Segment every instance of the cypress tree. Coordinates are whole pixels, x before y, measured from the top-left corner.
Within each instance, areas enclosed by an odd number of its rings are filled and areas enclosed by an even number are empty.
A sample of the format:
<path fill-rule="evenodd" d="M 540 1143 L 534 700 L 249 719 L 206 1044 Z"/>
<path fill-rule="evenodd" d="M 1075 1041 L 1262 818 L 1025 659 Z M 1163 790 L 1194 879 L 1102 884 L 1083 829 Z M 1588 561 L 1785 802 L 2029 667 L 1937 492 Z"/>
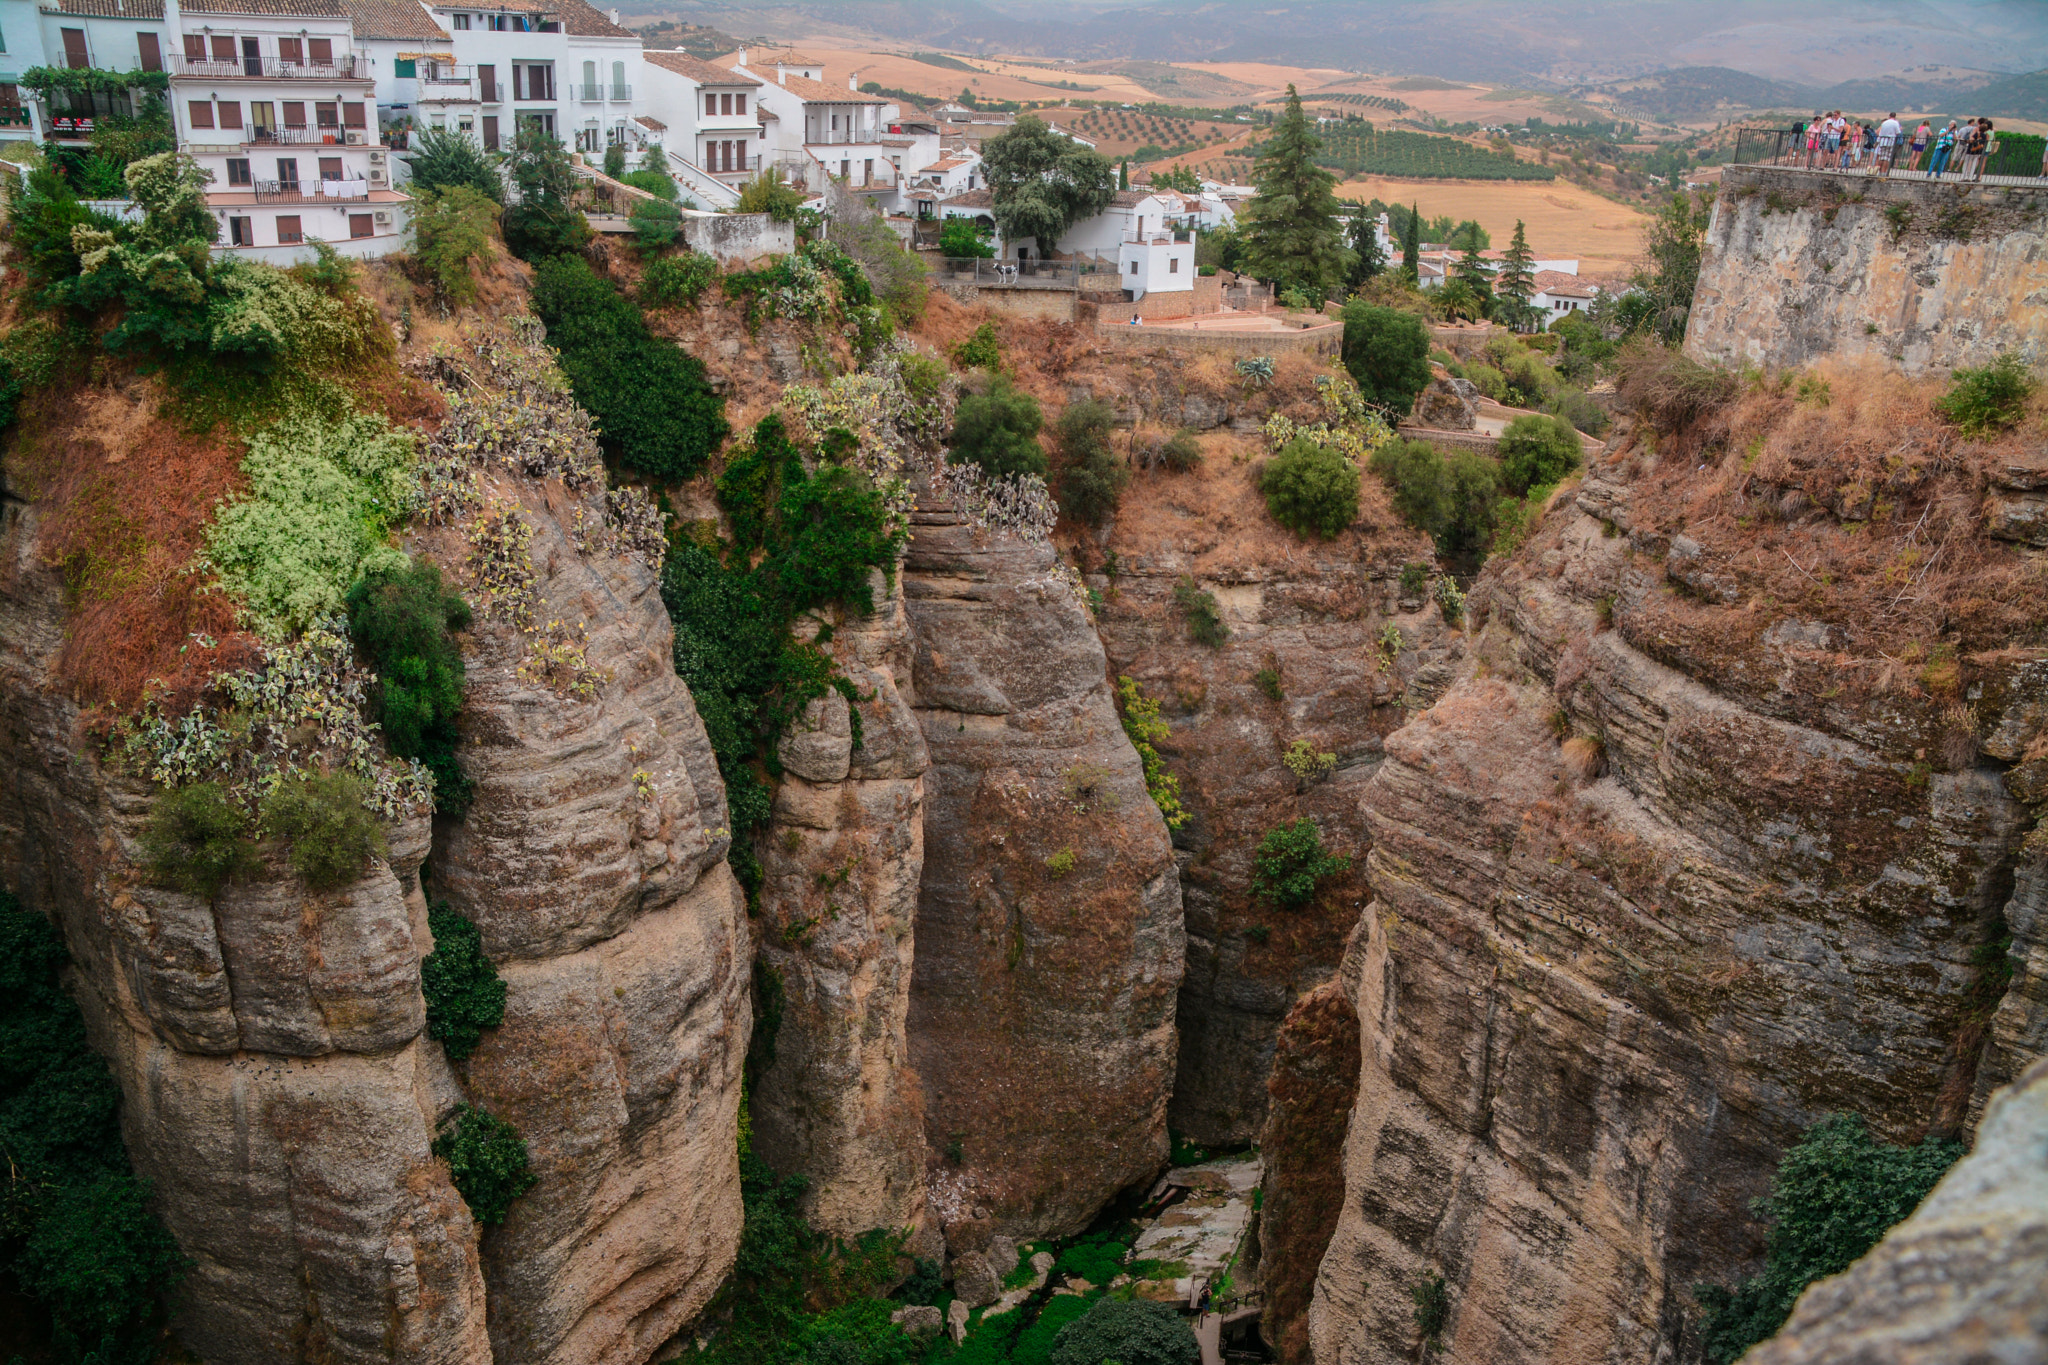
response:
<path fill-rule="evenodd" d="M 1305 115 L 1295 87 L 1289 85 L 1287 107 L 1258 156 L 1253 174 L 1258 193 L 1247 209 L 1249 220 L 1244 231 L 1248 271 L 1285 289 L 1291 287 L 1321 295 L 1344 278 L 1348 261 L 1337 220 L 1336 177 L 1316 164 L 1314 158 L 1323 145 Z"/>
<path fill-rule="evenodd" d="M 1419 253 L 1421 226 L 1419 203 L 1411 206 L 1403 239 L 1402 268 L 1410 284 L 1419 284 Z"/>
<path fill-rule="evenodd" d="M 1353 288 L 1361 287 L 1384 269 L 1386 263 L 1379 244 L 1375 217 L 1369 213 L 1364 205 L 1355 205 L 1355 215 L 1351 223 L 1350 244 L 1354 257 L 1348 280 Z"/>
<path fill-rule="evenodd" d="M 1531 324 L 1530 316 L 1535 288 L 1533 280 L 1533 254 L 1527 245 L 1523 221 L 1518 219 L 1512 241 L 1496 283 L 1496 292 L 1507 321 L 1519 329 Z"/>

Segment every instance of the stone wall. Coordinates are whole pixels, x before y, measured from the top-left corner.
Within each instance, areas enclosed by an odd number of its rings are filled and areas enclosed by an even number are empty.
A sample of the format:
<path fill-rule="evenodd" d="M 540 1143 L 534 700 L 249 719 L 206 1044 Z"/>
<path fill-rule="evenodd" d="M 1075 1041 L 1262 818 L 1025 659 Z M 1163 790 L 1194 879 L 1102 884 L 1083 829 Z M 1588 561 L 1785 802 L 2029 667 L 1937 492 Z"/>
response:
<path fill-rule="evenodd" d="M 981 286 L 974 284 L 940 283 L 937 288 L 964 305 L 978 305 L 1009 316 L 1070 322 L 1075 319 L 1076 291 L 1064 289 L 1019 289 Z"/>
<path fill-rule="evenodd" d="M 1276 355 L 1294 351 L 1331 356 L 1340 353 L 1342 325 L 1328 325 L 1293 331 L 1233 332 L 1207 329 L 1131 327 L 1126 314 L 1122 322 L 1098 321 L 1093 331 L 1097 344 L 1122 349 L 1168 349 L 1186 352 L 1208 351 L 1240 356 Z"/>
<path fill-rule="evenodd" d="M 2042 334 L 2048 329 L 2048 189 L 1891 180 L 1759 167 L 1729 167 L 1713 212 L 1684 348 L 1699 360 L 1780 367 L 1806 366 L 1826 358 L 1878 360 L 1913 375 L 1984 363 L 2006 349 L 2039 360 Z"/>

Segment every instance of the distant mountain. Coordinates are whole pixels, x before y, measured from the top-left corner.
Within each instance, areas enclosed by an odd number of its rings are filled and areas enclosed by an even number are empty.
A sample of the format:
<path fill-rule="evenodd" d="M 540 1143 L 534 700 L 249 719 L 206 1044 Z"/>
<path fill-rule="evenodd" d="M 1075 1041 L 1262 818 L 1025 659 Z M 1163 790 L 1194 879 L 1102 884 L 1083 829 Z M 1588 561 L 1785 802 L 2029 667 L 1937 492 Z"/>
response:
<path fill-rule="evenodd" d="M 1751 110 L 1794 106 L 1808 102 L 1811 94 L 1799 86 L 1768 79 L 1725 67 L 1688 67 L 1594 87 L 1631 113 L 1659 122 L 1682 122 Z"/>
<path fill-rule="evenodd" d="M 1996 118 L 2017 118 L 2048 122 L 2048 69 L 1996 81 L 1977 90 L 1965 102 L 1972 105 L 1972 111 Z"/>

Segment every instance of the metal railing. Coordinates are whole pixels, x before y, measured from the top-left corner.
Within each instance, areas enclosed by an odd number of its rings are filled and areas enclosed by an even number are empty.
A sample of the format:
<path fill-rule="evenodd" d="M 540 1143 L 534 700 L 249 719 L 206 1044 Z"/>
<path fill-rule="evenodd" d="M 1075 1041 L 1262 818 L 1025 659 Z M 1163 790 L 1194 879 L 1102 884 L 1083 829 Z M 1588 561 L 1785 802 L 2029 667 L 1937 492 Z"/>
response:
<path fill-rule="evenodd" d="M 369 191 L 367 187 L 360 192 L 328 194 L 319 189 L 307 190 L 304 186 L 309 183 L 317 186 L 329 183 L 347 183 L 343 182 L 284 182 L 269 180 L 255 182 L 249 187 L 257 203 L 304 204 L 328 204 L 369 201 Z"/>
<path fill-rule="evenodd" d="M 310 129 L 301 126 L 280 128 L 250 128 L 242 140 L 245 145 L 347 145 L 346 134 L 352 131 L 367 137 L 367 129 L 316 128 Z"/>
<path fill-rule="evenodd" d="M 1033 260 L 1019 261 L 982 258 L 942 258 L 939 283 L 973 283 L 984 286 L 1029 289 L 1077 289 L 1079 276 L 1087 268 L 1076 263 Z"/>
<path fill-rule="evenodd" d="M 357 78 L 357 61 L 353 53 L 326 63 L 289 63 L 270 58 L 244 58 L 232 60 L 195 59 L 172 53 L 166 57 L 171 75 L 209 79 L 328 80 Z"/>
<path fill-rule="evenodd" d="M 698 167 L 714 177 L 752 177 L 760 172 L 763 158 L 759 155 L 733 158 L 730 166 L 722 159 L 708 159 Z"/>
<path fill-rule="evenodd" d="M 1809 151 L 1804 130 L 1788 129 L 1743 129 L 1738 132 L 1733 164 L 1797 169 L 1832 174 L 1874 174 L 1878 163 L 1872 149 L 1865 148 L 1859 162 L 1846 151 L 1831 154 L 1820 148 Z M 1940 175 L 1929 172 L 1937 154 L 1931 142 L 1920 158 L 1922 168 L 1910 171 L 1902 169 L 1911 154 L 1909 144 L 1894 149 L 1890 173 L 1903 178 L 1955 182 L 1985 178 L 2043 180 L 2041 164 L 2035 160 L 2037 144 L 2030 140 L 2007 140 L 2004 144 L 1994 135 L 1988 155 L 1977 158 L 1983 165 L 1968 164 L 1959 146 L 1950 152 Z"/>

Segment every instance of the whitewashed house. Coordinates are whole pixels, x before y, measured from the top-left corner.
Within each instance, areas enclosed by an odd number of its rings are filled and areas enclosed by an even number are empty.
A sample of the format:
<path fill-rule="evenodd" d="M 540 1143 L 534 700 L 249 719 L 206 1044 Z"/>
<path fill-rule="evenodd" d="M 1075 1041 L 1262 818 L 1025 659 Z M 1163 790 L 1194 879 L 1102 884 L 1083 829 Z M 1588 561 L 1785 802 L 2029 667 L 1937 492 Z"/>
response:
<path fill-rule="evenodd" d="M 737 201 L 737 186 L 753 176 L 774 159 L 764 136 L 759 95 L 763 81 L 755 76 L 709 63 L 682 51 L 646 51 L 642 57 L 642 89 L 638 105 L 644 116 L 662 124 L 657 140 L 654 129 L 643 129 L 643 137 L 661 142 L 673 173 L 688 191 L 717 207 L 728 207 Z"/>
<path fill-rule="evenodd" d="M 774 54 L 772 64 L 752 65 L 745 48 L 719 64 L 760 81 L 757 110 L 772 161 L 791 178 L 816 188 L 821 173 L 843 180 L 857 193 L 882 199 L 885 207 L 894 205 L 905 186 L 905 164 L 923 165 L 936 158 L 937 136 L 931 135 L 929 155 L 917 158 L 919 139 L 890 132 L 890 124 L 900 116 L 900 107 L 890 100 L 860 92 L 850 80 L 844 90 L 822 82 L 823 65 L 800 54 Z"/>
<path fill-rule="evenodd" d="M 351 17 L 354 40 L 374 85 L 380 128 L 387 129 L 402 119 L 419 128 L 452 128 L 480 138 L 476 92 L 469 73 L 457 67 L 450 33 L 416 0 L 342 0 Z"/>
<path fill-rule="evenodd" d="M 521 128 L 537 128 L 582 151 L 599 153 L 613 141 L 629 141 L 636 89 L 641 76 L 641 41 L 638 35 L 582 0 L 539 5 L 527 0 L 512 7 L 476 8 L 441 2 L 428 4 L 436 23 L 451 34 L 454 62 L 449 82 L 461 81 L 473 88 L 479 138 L 488 149 L 508 148 Z"/>
<path fill-rule="evenodd" d="M 0 0 L 0 141 L 43 141 L 46 129 L 45 112 L 38 101 L 18 85 L 22 74 L 36 67 L 52 65 L 43 43 L 42 18 L 35 0 Z"/>
<path fill-rule="evenodd" d="M 1580 281 L 1574 272 L 1566 272 L 1553 269 L 1538 269 L 1533 278 L 1536 291 L 1531 300 L 1532 306 L 1545 311 L 1545 324 L 1572 312 L 1582 311 L 1591 306 L 1600 291 L 1596 285 Z"/>
<path fill-rule="evenodd" d="M 17 83 L 21 74 L 37 66 L 88 68 L 117 73 L 166 71 L 164 56 L 169 46 L 163 0 L 47 0 L 40 5 L 11 0 L 0 6 L 0 139 L 86 143 L 98 119 L 109 114 L 132 115 L 138 108 L 134 92 L 54 93 L 40 100 L 24 92 Z"/>
<path fill-rule="evenodd" d="M 310 258 L 312 240 L 326 241 L 345 255 L 368 258 L 390 254 L 402 245 L 410 198 L 391 184 L 391 156 L 377 129 L 374 85 L 353 42 L 351 16 L 339 0 L 168 0 L 167 19 L 179 35 L 179 50 L 171 55 L 170 101 L 179 147 L 213 175 L 207 201 L 221 222 L 219 253 L 282 262 Z"/>

